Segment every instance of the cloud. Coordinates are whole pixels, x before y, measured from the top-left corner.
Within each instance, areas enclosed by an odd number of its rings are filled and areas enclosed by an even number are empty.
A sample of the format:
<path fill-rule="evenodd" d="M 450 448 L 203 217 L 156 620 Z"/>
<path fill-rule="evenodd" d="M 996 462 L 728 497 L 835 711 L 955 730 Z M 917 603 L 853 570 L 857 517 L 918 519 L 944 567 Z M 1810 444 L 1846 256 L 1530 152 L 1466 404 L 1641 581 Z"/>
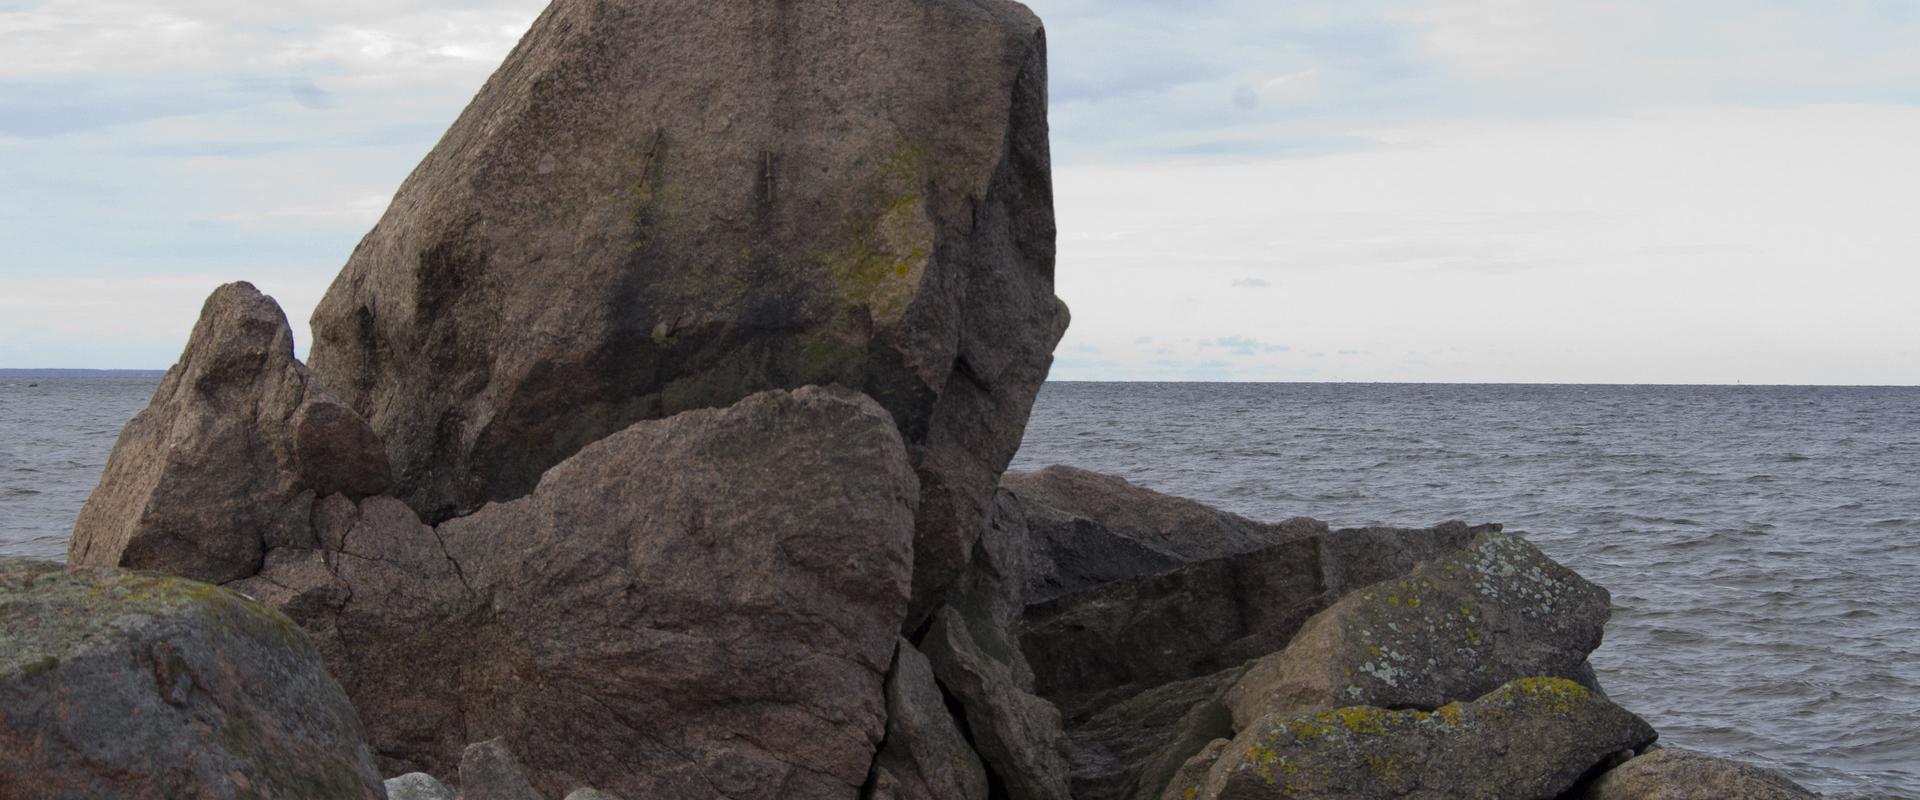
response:
<path fill-rule="evenodd" d="M 1256 278 L 1242 278 L 1233 281 L 1232 287 L 1237 289 L 1268 288 L 1274 285 L 1271 282 L 1264 279 Z"/>
<path fill-rule="evenodd" d="M 1291 349 L 1287 346 L 1268 343 L 1239 336 L 1230 336 L 1201 342 L 1199 346 L 1225 349 L 1237 356 L 1250 356 L 1260 354 L 1285 353 Z"/>

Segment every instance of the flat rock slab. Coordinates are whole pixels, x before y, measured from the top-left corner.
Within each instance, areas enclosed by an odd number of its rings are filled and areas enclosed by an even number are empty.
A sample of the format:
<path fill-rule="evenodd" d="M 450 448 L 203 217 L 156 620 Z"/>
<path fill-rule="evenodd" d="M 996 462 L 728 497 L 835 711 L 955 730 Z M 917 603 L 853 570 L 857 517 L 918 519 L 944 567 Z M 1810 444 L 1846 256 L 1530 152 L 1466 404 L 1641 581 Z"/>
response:
<path fill-rule="evenodd" d="M 1554 678 L 1529 678 L 1510 683 L 1468 704 L 1450 704 L 1431 712 L 1349 707 L 1298 717 L 1269 716 L 1247 729 L 1226 746 L 1208 748 L 1181 772 L 1190 781 L 1205 767 L 1204 782 L 1171 784 L 1162 796 L 1167 799 L 1248 800 L 1271 798 L 1366 800 L 1436 800 L 1465 797 L 1493 800 L 1535 800 L 1559 796 L 1591 769 L 1621 751 L 1642 748 L 1656 737 L 1647 723 L 1574 682 Z"/>
<path fill-rule="evenodd" d="M 0 797 L 45 800 L 171 800 L 184 797 L 230 800 L 295 796 L 317 800 L 373 800 L 386 795 L 353 708 L 299 628 L 274 610 L 223 589 L 182 579 L 104 569 L 69 572 L 54 564 L 0 560 Z"/>

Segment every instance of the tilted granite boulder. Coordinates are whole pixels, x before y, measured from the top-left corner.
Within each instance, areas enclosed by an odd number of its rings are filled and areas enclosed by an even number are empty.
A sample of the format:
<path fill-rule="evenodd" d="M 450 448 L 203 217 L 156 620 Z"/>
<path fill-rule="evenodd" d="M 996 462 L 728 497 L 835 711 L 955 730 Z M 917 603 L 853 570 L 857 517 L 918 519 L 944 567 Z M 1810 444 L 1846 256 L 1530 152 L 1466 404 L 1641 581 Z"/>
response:
<path fill-rule="evenodd" d="M 245 282 L 220 286 L 207 300 L 182 357 L 161 382 L 149 406 L 133 418 L 122 431 L 96 489 L 78 516 L 69 548 L 69 564 L 150 570 L 215 583 L 247 577 L 258 571 L 265 550 L 275 546 L 308 546 L 309 513 L 316 498 L 339 492 L 365 496 L 385 490 L 390 477 L 384 449 L 369 427 L 295 360 L 291 330 L 277 303 Z"/>
<path fill-rule="evenodd" d="M 1031 472 L 1006 474 L 1000 484 L 1030 504 L 1039 504 L 1094 523 L 1105 531 L 1184 563 L 1236 555 L 1329 530 L 1325 523 L 1301 516 L 1274 523 L 1260 522 L 1188 499 L 1160 493 L 1115 476 L 1063 465 L 1055 465 Z"/>
<path fill-rule="evenodd" d="M 289 796 L 319 800 L 374 800 L 385 795 L 355 712 L 299 629 L 274 610 L 217 587 L 175 578 L 97 568 L 69 572 L 54 564 L 0 560 L 0 797 L 9 800 L 169 800 L 187 797 L 220 800 Z"/>
<path fill-rule="evenodd" d="M 1069 732 L 1072 749 L 1072 787 L 1075 800 L 1156 800 L 1188 759 L 1214 741 L 1231 738 L 1236 732 L 1231 715 L 1219 698 L 1245 670 L 1241 666 L 1210 675 L 1156 686 L 1106 706 L 1075 723 Z"/>
<path fill-rule="evenodd" d="M 957 727 L 925 656 L 904 640 L 899 643 L 886 687 L 888 721 L 884 746 L 876 759 L 869 797 L 873 800 L 988 800 L 988 778 L 979 758 Z"/>
<path fill-rule="evenodd" d="M 1550 559 L 1518 535 L 1486 531 L 1465 548 L 1426 562 L 1410 573 L 1356 590 L 1307 622 L 1283 651 L 1257 660 L 1223 697 L 1238 727 L 1270 714 L 1293 716 L 1343 706 L 1432 709 L 1455 701 L 1472 699 L 1518 678 L 1546 676 L 1570 679 L 1598 691 L 1586 659 L 1600 644 L 1610 612 L 1609 592 Z"/>
<path fill-rule="evenodd" d="M 776 3 L 668 3 L 655 0 L 559 0 L 553 3 L 396 195 L 388 213 L 362 242 L 315 312 L 312 366 L 382 434 L 396 463 L 397 493 L 431 523 L 530 493 L 546 469 L 633 422 L 729 404 L 761 390 L 839 383 L 871 394 L 892 414 L 912 453 L 923 491 L 916 551 L 920 618 L 962 569 L 1001 472 L 1012 456 L 1068 315 L 1053 293 L 1055 238 L 1048 138 L 1045 45 L 1040 20 L 1011 0 L 831 0 L 798 8 Z"/>
<path fill-rule="evenodd" d="M 1590 770 L 1620 752 L 1642 749 L 1656 738 L 1653 730 L 1642 720 L 1578 684 L 1557 678 L 1529 678 L 1511 682 L 1469 703 L 1447 705 L 1431 712 L 1349 706 L 1308 716 L 1262 718 L 1225 746 L 1210 746 L 1187 765 L 1161 796 L 1167 800 L 1244 800 L 1271 798 L 1362 800 L 1438 800 L 1463 796 L 1491 800 L 1540 800 L 1561 795 Z M 1192 781 L 1205 768 L 1204 781 Z"/>
<path fill-rule="evenodd" d="M 1303 623 L 1353 589 L 1407 573 L 1418 562 L 1464 546 L 1482 529 L 1455 523 L 1430 529 L 1355 529 L 1299 538 L 1254 552 L 1192 564 L 1170 572 L 1107 584 L 1028 607 L 1021 645 L 1035 672 L 1037 693 L 1060 706 L 1071 724 L 1112 701 L 1157 685 L 1209 675 L 1283 649 Z"/>
<path fill-rule="evenodd" d="M 1810 800 L 1818 796 L 1775 771 L 1698 752 L 1675 748 L 1663 748 L 1636 757 L 1610 770 L 1570 795 L 1571 800 Z"/>

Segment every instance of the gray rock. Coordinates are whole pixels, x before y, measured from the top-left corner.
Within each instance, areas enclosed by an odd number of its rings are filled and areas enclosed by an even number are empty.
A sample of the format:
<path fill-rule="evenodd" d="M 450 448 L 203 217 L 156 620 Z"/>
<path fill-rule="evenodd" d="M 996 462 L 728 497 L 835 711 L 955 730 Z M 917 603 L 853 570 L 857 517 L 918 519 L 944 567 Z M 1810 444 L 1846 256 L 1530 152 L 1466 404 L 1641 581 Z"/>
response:
<path fill-rule="evenodd" d="M 1009 473 L 1002 478 L 1002 486 L 1026 501 L 1091 522 L 1101 530 L 1183 563 L 1220 558 L 1253 551 L 1328 530 L 1326 524 L 1302 516 L 1276 523 L 1262 523 L 1185 498 L 1166 495 L 1131 483 L 1120 477 L 1057 464 L 1029 473 Z M 1099 572 L 1103 548 L 1058 546 L 1056 573 Z"/>
<path fill-rule="evenodd" d="M 385 780 L 388 800 L 456 800 L 455 792 L 428 774 L 415 772 Z"/>
<path fill-rule="evenodd" d="M 988 793 L 987 775 L 979 759 L 957 727 L 926 658 L 904 640 L 899 643 L 886 689 L 888 718 L 885 743 L 876 760 L 876 782 L 874 800 L 986 800 Z"/>
<path fill-rule="evenodd" d="M 543 800 L 532 787 L 523 769 L 504 739 L 498 738 L 470 745 L 465 750 L 460 761 L 461 800 Z"/>
<path fill-rule="evenodd" d="M 1407 573 L 1418 562 L 1465 546 L 1480 529 L 1455 523 L 1425 530 L 1363 529 L 1308 536 L 1249 553 L 1189 565 L 1167 573 L 1119 581 L 1033 605 L 1025 615 L 1021 646 L 1036 675 L 1036 693 L 1061 707 L 1071 727 L 1112 702 L 1158 685 L 1214 674 L 1283 649 L 1305 621 L 1353 589 Z"/>
<path fill-rule="evenodd" d="M 590 788 L 582 788 L 567 794 L 564 800 L 622 800 L 613 795 Z"/>
<path fill-rule="evenodd" d="M 1181 771 L 1184 778 L 1207 766 L 1205 783 L 1170 785 L 1162 796 L 1170 800 L 1245 800 L 1251 798 L 1340 798 L 1344 800 L 1474 798 L 1494 800 L 1533 800 L 1556 797 L 1617 752 L 1642 748 L 1656 737 L 1648 724 L 1578 684 L 1558 678 L 1528 678 L 1510 683 L 1468 704 L 1449 704 L 1434 711 L 1393 711 L 1372 707 L 1348 707 L 1300 717 L 1266 716 L 1223 747 L 1210 746 Z"/>
<path fill-rule="evenodd" d="M 554 2 L 398 193 L 315 311 L 312 364 L 383 436 L 396 460 L 398 495 L 431 522 L 530 493 L 549 466 L 637 421 L 730 404 L 757 391 L 832 383 L 862 389 L 889 410 L 909 445 L 924 491 L 915 549 L 919 619 L 963 567 L 1068 317 L 1053 293 L 1054 246 L 1044 35 L 1038 18 L 1010 0 L 838 0 L 800 10 L 782 4 L 561 0 Z"/>
<path fill-rule="evenodd" d="M 1546 676 L 1574 679 L 1597 691 L 1585 659 L 1600 643 L 1611 606 L 1608 592 L 1548 558 L 1518 535 L 1486 531 L 1464 549 L 1444 554 L 1407 574 L 1356 590 L 1307 622 L 1283 651 L 1258 660 L 1224 696 L 1238 727 L 1270 714 L 1289 716 L 1352 705 L 1394 708 L 1435 708 L 1457 700 L 1470 700 L 1518 678 Z"/>
<path fill-rule="evenodd" d="M 259 570 L 264 551 L 275 546 L 312 547 L 309 517 L 315 497 L 333 493 L 374 494 L 386 488 L 389 477 L 384 449 L 365 422 L 340 402 L 293 357 L 292 334 L 278 305 L 247 283 L 222 285 L 209 297 L 179 363 L 164 377 L 149 405 L 124 427 L 95 490 L 77 518 L 68 553 L 69 564 L 150 570 L 217 583 L 249 577 Z"/>
<path fill-rule="evenodd" d="M 369 800 L 386 796 L 353 708 L 296 625 L 269 608 L 223 589 L 180 579 L 89 567 L 70 573 L 53 564 L 0 560 L 0 796 L 54 800 L 200 798 L 231 800 L 261 797 Z"/>
<path fill-rule="evenodd" d="M 1693 751 L 1674 748 L 1664 748 L 1638 756 L 1610 770 L 1571 795 L 1574 800 L 1806 800 L 1817 796 L 1778 772 Z"/>

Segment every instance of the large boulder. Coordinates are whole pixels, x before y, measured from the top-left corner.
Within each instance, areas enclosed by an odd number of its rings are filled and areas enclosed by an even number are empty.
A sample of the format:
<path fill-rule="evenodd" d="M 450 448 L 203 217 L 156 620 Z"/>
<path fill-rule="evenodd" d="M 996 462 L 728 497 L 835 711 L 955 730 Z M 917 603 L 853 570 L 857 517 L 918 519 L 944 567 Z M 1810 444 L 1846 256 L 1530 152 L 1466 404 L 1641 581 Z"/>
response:
<path fill-rule="evenodd" d="M 863 390 L 889 410 L 910 448 L 923 493 L 916 546 L 918 618 L 961 571 L 1068 319 L 1052 290 L 1055 238 L 1047 129 L 1046 53 L 1040 20 L 1011 0 L 828 0 L 801 8 L 779 3 L 675 3 L 656 0 L 556 0 L 401 189 L 386 215 L 360 245 L 315 312 L 312 365 L 385 438 L 396 468 L 397 494 L 431 523 L 530 493 L 548 468 L 633 422 L 729 404 L 761 390 L 833 383 Z"/>
<path fill-rule="evenodd" d="M 1113 701 L 1158 685 L 1213 674 L 1283 649 L 1303 623 L 1353 589 L 1407 573 L 1416 563 L 1465 546 L 1481 529 L 1455 523 L 1430 529 L 1355 529 L 1298 538 L 1254 552 L 1191 564 L 1170 572 L 1110 583 L 1028 607 L 1021 645 L 1035 672 L 1037 693 L 1060 706 L 1071 724 Z"/>
<path fill-rule="evenodd" d="M 149 406 L 126 424 L 103 472 L 100 483 L 78 516 L 69 548 L 68 563 L 152 570 L 211 583 L 248 577 L 259 570 L 264 552 L 271 547 L 308 545 L 309 516 L 316 498 L 336 493 L 376 494 L 388 486 L 389 470 L 382 444 L 362 419 L 334 396 L 295 359 L 291 331 L 277 303 L 244 282 L 220 286 L 207 300 L 182 357 L 161 382 Z"/>
<path fill-rule="evenodd" d="M 219 588 L 176 578 L 91 568 L 68 572 L 53 564 L 0 560 L 0 797 L 9 800 L 168 800 L 187 797 L 220 800 L 289 796 L 319 800 L 373 800 L 386 797 L 355 712 L 302 633 L 289 619 L 258 603 Z"/>
<path fill-rule="evenodd" d="M 1396 708 L 1431 708 L 1480 696 L 1509 681 L 1525 677 L 1546 676 L 1572 679 L 1598 691 L 1586 657 L 1599 646 L 1610 611 L 1609 592 L 1553 561 L 1518 535 L 1490 531 L 1479 535 L 1468 547 L 1426 562 L 1408 574 L 1354 591 L 1307 622 L 1283 651 L 1259 659 L 1223 697 L 1239 728 L 1269 714 L 1290 716 L 1350 705 Z"/>
<path fill-rule="evenodd" d="M 1529 678 L 1511 682 L 1472 702 L 1446 705 L 1431 712 L 1358 706 L 1293 717 L 1273 715 L 1258 721 L 1225 746 L 1210 746 L 1187 765 L 1162 796 L 1168 800 L 1248 800 L 1274 798 L 1359 800 L 1473 798 L 1493 800 L 1538 800 L 1560 796 L 1589 771 L 1623 751 L 1638 750 L 1655 740 L 1654 731 L 1642 720 L 1578 684 L 1557 678 Z"/>
<path fill-rule="evenodd" d="M 851 798 L 865 782 L 887 722 L 884 683 L 907 606 L 916 480 L 890 415 L 869 398 L 841 390 L 807 388 L 754 395 L 727 409 L 696 411 L 632 426 L 555 465 L 532 495 L 430 528 L 396 500 L 378 497 L 321 514 L 324 551 L 276 557 L 248 588 L 303 611 L 305 624 L 333 642 L 328 661 L 364 715 L 391 773 L 413 769 L 448 775 L 467 742 L 501 736 L 544 797 L 587 785 L 631 798 Z"/>
<path fill-rule="evenodd" d="M 1572 800 L 1810 800 L 1818 796 L 1778 772 L 1693 751 L 1675 748 L 1664 748 L 1638 756 L 1610 770 L 1571 795 Z"/>

